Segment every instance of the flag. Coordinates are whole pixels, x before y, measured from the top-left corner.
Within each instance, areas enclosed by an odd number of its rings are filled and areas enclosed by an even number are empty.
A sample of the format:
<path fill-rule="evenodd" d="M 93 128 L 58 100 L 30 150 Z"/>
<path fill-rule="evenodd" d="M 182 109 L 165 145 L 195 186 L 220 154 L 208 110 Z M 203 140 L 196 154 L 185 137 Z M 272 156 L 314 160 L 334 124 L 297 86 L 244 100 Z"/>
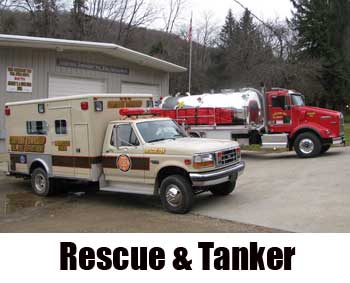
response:
<path fill-rule="evenodd" d="M 191 42 L 192 42 L 192 12 L 191 14 L 190 25 L 188 33 L 188 41 Z"/>

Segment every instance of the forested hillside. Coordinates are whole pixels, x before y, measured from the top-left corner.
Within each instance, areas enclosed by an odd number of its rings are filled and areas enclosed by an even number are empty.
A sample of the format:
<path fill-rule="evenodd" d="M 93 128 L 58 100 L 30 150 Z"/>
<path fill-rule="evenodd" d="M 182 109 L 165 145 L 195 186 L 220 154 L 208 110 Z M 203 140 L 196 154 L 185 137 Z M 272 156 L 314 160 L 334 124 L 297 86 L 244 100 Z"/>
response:
<path fill-rule="evenodd" d="M 217 26 L 210 12 L 197 15 L 193 25 L 193 70 L 192 93 L 199 93 L 226 88 L 247 87 L 260 87 L 262 82 L 268 87 L 283 87 L 296 89 L 304 92 L 310 104 L 343 110 L 346 105 L 350 103 L 350 48 L 350 0 L 291 0 L 295 8 L 291 20 L 278 19 L 268 22 L 261 22 L 251 12 L 232 5 L 235 10 L 228 10 L 224 26 Z M 112 42 L 187 67 L 189 60 L 189 20 L 180 16 L 186 0 L 163 0 L 164 6 L 157 7 L 147 0 L 0 0 L 0 33 L 107 42 Z M 188 74 L 171 75 L 171 93 L 188 90 Z M 153 21 L 163 19 L 164 24 L 160 29 L 151 29 Z"/>

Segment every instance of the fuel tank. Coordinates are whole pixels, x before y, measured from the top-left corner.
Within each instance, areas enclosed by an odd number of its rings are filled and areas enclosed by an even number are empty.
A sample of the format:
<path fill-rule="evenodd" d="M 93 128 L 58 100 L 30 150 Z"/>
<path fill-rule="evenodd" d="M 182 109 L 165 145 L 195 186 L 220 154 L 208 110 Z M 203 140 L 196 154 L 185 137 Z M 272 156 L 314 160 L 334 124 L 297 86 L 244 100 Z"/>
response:
<path fill-rule="evenodd" d="M 263 125 L 264 120 L 263 101 L 263 96 L 258 90 L 249 88 L 250 89 L 230 90 L 226 90 L 219 93 L 207 93 L 199 95 L 169 97 L 165 97 L 162 101 L 160 107 L 164 109 L 198 108 L 219 108 L 232 109 L 234 118 L 233 125 L 250 125 L 258 126 Z"/>

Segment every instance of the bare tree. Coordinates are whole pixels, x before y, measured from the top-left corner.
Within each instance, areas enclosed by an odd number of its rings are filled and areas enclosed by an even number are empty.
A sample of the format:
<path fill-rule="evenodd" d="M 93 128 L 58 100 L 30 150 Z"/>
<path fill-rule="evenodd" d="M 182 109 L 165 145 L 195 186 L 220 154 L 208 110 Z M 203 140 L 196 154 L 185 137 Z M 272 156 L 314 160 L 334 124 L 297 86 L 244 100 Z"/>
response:
<path fill-rule="evenodd" d="M 86 13 L 90 18 L 91 30 L 93 34 L 92 37 L 102 40 L 105 38 L 106 34 L 109 34 L 112 29 L 115 35 L 113 40 L 124 44 L 128 41 L 130 33 L 137 27 L 148 26 L 155 18 L 155 10 L 150 1 L 148 0 L 87 0 L 87 9 Z"/>
<path fill-rule="evenodd" d="M 59 0 L 13 0 L 12 5 L 15 9 L 28 12 L 30 16 L 32 27 L 31 33 L 35 35 L 41 36 L 54 37 L 56 36 L 56 29 L 58 22 L 58 12 L 61 6 Z"/>
<path fill-rule="evenodd" d="M 147 26 L 153 22 L 155 18 L 155 10 L 153 6 L 145 0 L 133 0 L 128 8 L 129 8 L 129 12 L 127 15 L 125 25 L 120 24 L 119 39 L 123 39 L 122 43 L 127 44 L 130 34 L 135 28 L 143 26 L 143 27 Z"/>
<path fill-rule="evenodd" d="M 0 0 L 0 10 L 3 10 L 9 8 L 11 5 L 11 1 L 9 0 Z"/>
<path fill-rule="evenodd" d="M 280 21 L 278 18 L 264 25 L 259 25 L 260 30 L 263 35 L 265 43 L 273 48 L 275 55 L 279 58 L 287 60 L 292 54 L 293 48 L 293 31 L 288 27 L 288 23 L 285 21 Z"/>
<path fill-rule="evenodd" d="M 201 16 L 201 22 L 195 29 L 196 36 L 195 39 L 199 44 L 198 50 L 199 60 L 202 65 L 207 65 L 209 56 L 208 48 L 215 46 L 215 41 L 216 37 L 219 32 L 219 27 L 214 19 L 214 15 L 212 11 L 204 11 Z"/>
<path fill-rule="evenodd" d="M 176 23 L 181 15 L 186 4 L 186 0 L 169 0 L 169 5 L 166 7 L 164 7 L 166 12 L 164 12 L 163 17 L 165 23 L 164 30 L 167 33 L 172 33 L 176 24 Z"/>

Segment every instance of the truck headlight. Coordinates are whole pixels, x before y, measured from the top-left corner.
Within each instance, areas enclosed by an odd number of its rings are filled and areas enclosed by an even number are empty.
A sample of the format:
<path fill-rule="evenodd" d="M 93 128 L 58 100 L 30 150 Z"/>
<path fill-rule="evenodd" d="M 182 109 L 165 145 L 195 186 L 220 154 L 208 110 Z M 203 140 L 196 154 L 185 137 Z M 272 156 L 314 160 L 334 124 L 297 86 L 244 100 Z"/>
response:
<path fill-rule="evenodd" d="M 215 164 L 214 154 L 210 154 L 212 153 L 208 154 L 199 154 L 194 156 L 193 161 L 193 167 L 196 169 L 204 168 L 209 167 L 214 167 L 214 162 Z"/>

